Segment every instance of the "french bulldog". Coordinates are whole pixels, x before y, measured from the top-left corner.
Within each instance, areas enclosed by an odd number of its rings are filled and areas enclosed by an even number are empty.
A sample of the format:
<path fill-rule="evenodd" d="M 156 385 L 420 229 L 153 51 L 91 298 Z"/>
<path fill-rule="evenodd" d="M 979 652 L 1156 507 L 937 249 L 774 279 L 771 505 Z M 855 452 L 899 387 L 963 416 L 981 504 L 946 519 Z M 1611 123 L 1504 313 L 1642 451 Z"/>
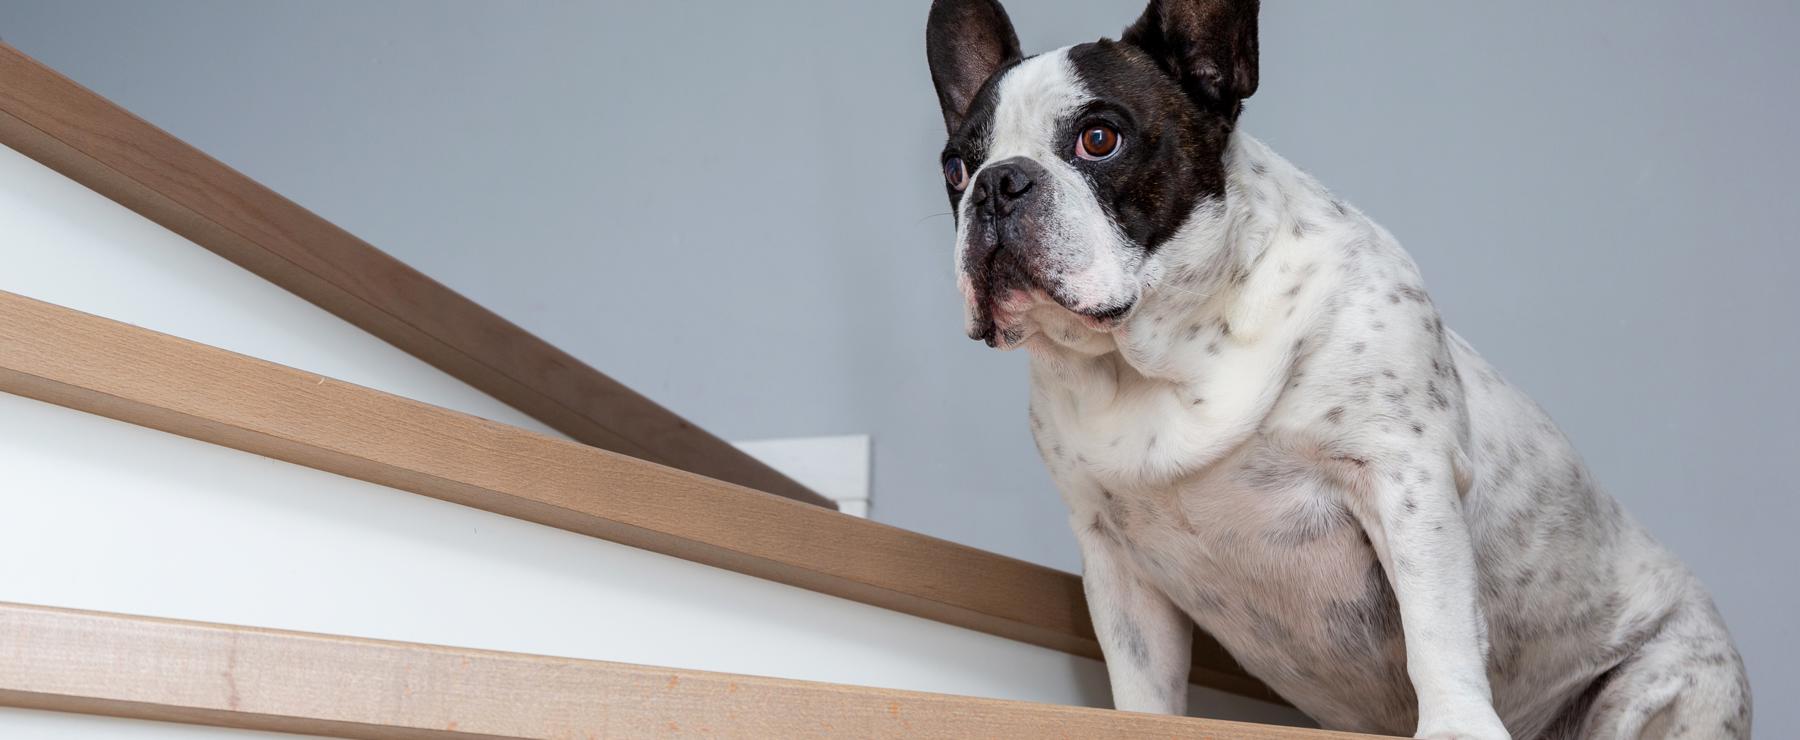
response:
<path fill-rule="evenodd" d="M 1030 352 L 1030 429 L 1065 502 L 1083 556 L 1085 588 L 1118 709 L 1184 714 L 1194 624 L 1212 634 L 1251 673 L 1326 728 L 1432 738 L 1749 738 L 1752 700 L 1742 661 L 1713 602 L 1696 578 L 1605 494 L 1548 415 L 1443 324 L 1414 263 L 1385 229 L 1237 127 L 1244 103 L 1259 86 L 1256 0 L 1156 0 L 1115 40 L 1103 39 L 1024 58 L 1007 14 L 995 0 L 936 0 L 928 16 L 927 56 L 948 136 L 939 160 L 956 223 L 954 261 L 970 338 Z"/>

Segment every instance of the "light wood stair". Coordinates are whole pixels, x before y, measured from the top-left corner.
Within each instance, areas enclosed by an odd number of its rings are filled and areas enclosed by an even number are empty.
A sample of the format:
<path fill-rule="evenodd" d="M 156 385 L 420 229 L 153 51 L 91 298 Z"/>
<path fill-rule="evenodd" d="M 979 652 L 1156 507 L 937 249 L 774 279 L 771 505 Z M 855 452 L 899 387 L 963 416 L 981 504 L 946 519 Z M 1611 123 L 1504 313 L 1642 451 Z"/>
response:
<path fill-rule="evenodd" d="M 15 646 L 0 656 L 0 702 L 14 706 L 369 740 L 405 738 L 596 738 L 694 735 L 733 738 L 1085 738 L 1203 738 L 1257 740 L 1370 737 L 1344 733 L 683 670 L 0 603 L 0 633 Z"/>

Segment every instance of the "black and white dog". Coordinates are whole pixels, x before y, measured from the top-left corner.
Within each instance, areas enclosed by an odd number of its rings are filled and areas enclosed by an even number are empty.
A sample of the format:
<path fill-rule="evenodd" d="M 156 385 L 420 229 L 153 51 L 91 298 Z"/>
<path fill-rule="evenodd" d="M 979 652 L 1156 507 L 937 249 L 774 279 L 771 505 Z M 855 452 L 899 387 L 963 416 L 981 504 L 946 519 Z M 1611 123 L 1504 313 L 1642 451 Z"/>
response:
<path fill-rule="evenodd" d="M 1258 81 L 1256 0 L 1156 0 L 1118 41 L 1100 40 L 1023 59 L 1007 15 L 994 0 L 937 0 L 930 13 L 926 49 L 949 137 L 940 159 L 957 222 L 955 261 L 971 338 L 1031 351 L 1031 424 L 1041 452 L 1064 496 L 1084 555 L 1086 589 L 1119 709 L 1183 713 L 1194 622 L 1218 638 L 1247 669 L 1327 728 L 1446 738 L 1748 738 L 1751 700 L 1742 663 L 1714 606 L 1698 581 L 1604 494 L 1546 414 L 1443 326 L 1414 264 L 1389 233 L 1235 126 Z"/>

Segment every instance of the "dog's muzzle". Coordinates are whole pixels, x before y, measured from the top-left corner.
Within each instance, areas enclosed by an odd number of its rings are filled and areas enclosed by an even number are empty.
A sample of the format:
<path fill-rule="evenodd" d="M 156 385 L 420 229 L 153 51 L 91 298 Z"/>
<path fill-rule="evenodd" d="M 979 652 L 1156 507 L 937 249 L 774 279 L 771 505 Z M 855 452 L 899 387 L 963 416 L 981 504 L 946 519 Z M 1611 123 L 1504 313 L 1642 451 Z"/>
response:
<path fill-rule="evenodd" d="M 1023 339 L 1022 315 L 1034 305 L 1054 303 L 1080 315 L 1096 330 L 1111 327 L 1131 309 L 1131 303 L 1079 311 L 1064 295 L 1060 271 L 1047 264 L 1043 248 L 1051 218 L 1053 178 L 1040 164 L 1026 157 L 1013 157 L 984 166 L 970 186 L 967 237 L 962 268 L 969 282 L 972 318 L 968 336 L 994 347 L 1011 347 Z"/>
<path fill-rule="evenodd" d="M 1034 274 L 1031 257 L 1038 240 L 1044 202 L 1042 183 L 1049 182 L 1048 173 L 1037 163 L 1026 157 L 1014 157 L 984 166 L 970 186 L 969 236 L 963 268 L 971 284 L 975 321 L 969 336 L 993 346 L 1010 342 L 1000 333 L 1006 331 L 1008 303 L 1018 303 L 1008 297 L 1042 288 Z"/>

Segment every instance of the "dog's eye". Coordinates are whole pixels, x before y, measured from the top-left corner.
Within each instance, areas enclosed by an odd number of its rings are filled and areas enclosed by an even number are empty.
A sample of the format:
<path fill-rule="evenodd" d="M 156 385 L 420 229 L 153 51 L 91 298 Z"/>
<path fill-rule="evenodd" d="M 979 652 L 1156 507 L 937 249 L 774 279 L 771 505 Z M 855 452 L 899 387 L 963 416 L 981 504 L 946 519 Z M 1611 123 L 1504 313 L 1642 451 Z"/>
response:
<path fill-rule="evenodd" d="M 1118 151 L 1120 140 L 1120 134 L 1112 127 L 1101 124 L 1088 127 L 1082 131 L 1076 142 L 1076 154 L 1083 159 L 1094 161 L 1107 159 Z"/>
<path fill-rule="evenodd" d="M 957 157 L 953 157 L 946 160 L 943 164 L 943 173 L 948 184 L 955 190 L 960 192 L 965 189 L 968 183 L 968 174 L 963 160 Z"/>

